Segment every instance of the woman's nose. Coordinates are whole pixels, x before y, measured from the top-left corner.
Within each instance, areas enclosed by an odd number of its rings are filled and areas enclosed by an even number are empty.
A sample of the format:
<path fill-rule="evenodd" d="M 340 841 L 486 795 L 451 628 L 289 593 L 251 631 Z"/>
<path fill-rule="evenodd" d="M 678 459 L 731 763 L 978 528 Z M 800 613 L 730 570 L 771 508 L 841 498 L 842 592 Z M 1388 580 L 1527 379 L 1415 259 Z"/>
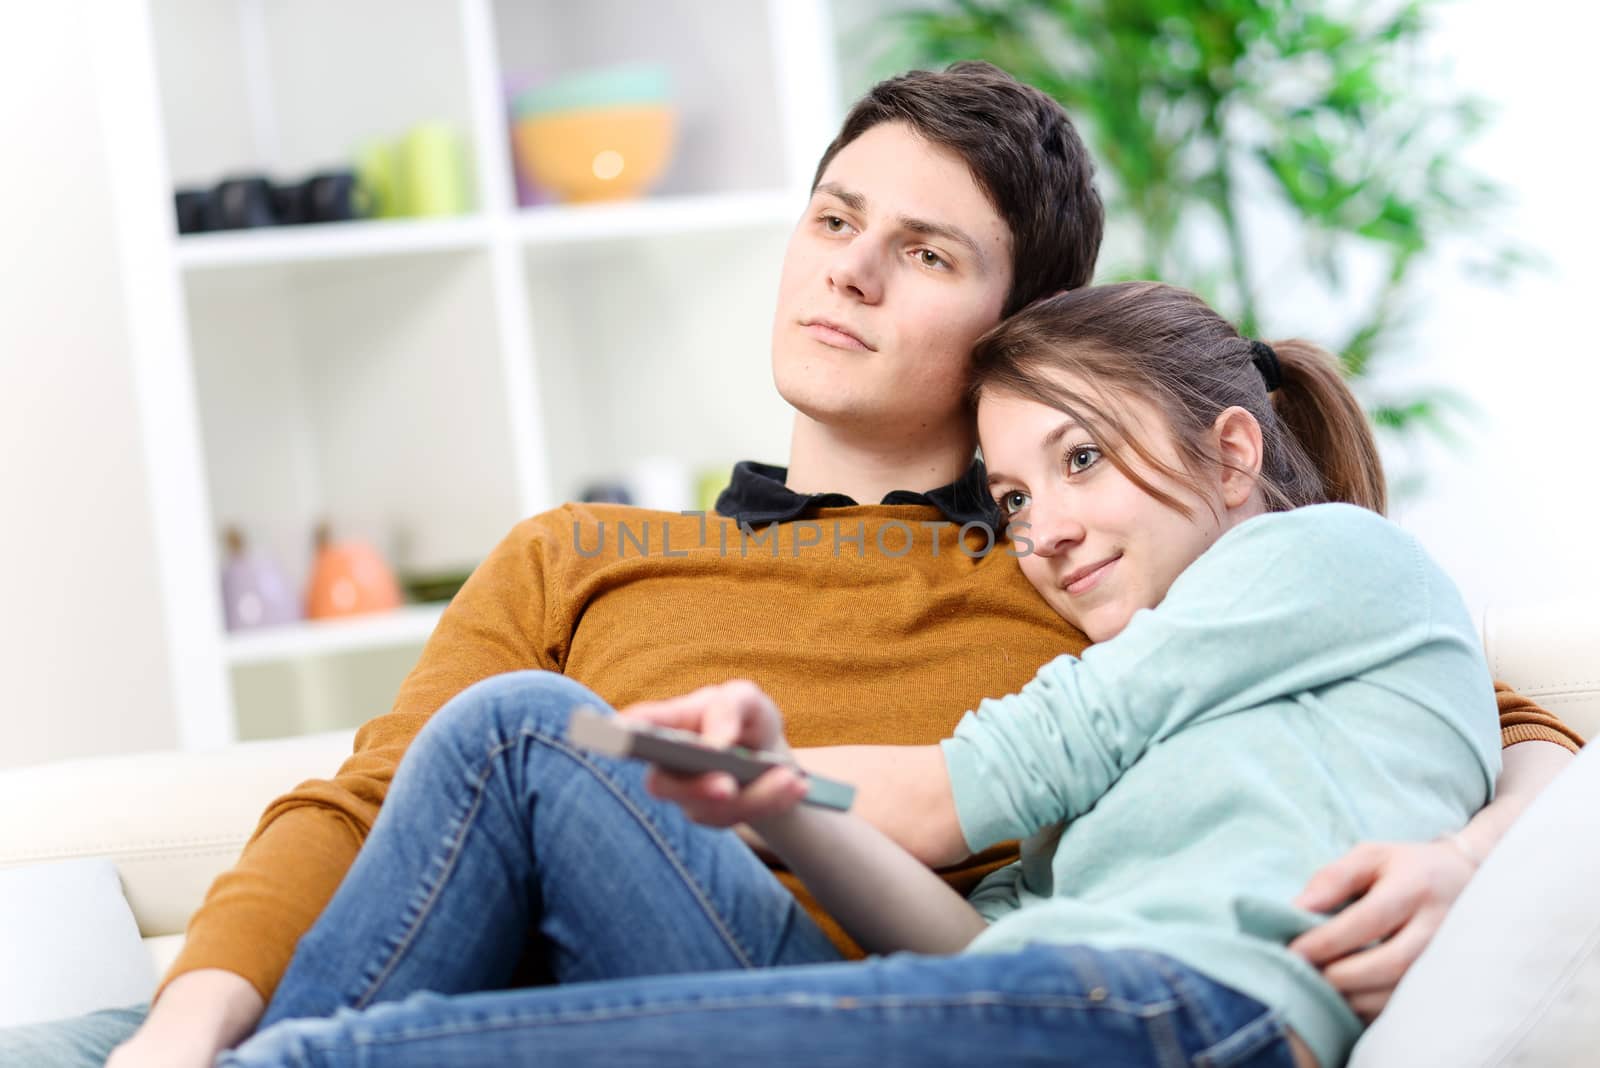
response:
<path fill-rule="evenodd" d="M 1081 542 L 1084 537 L 1084 528 L 1081 522 L 1065 508 L 1048 504 L 1042 508 L 1037 500 L 1029 510 L 1031 527 L 1028 534 L 1034 545 L 1034 553 L 1047 557 L 1059 556 Z"/>

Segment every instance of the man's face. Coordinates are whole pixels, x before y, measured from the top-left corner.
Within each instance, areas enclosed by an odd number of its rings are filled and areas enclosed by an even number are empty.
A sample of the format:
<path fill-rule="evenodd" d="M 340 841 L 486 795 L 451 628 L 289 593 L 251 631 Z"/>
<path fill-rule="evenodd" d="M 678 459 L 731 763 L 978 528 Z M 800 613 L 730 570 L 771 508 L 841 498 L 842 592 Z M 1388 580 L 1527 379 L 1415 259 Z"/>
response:
<path fill-rule="evenodd" d="M 875 126 L 837 153 L 826 169 L 786 250 L 772 340 L 774 376 L 779 393 L 796 409 L 823 424 L 912 440 L 933 433 L 970 433 L 970 419 L 962 399 L 970 351 L 977 338 L 999 320 L 1012 278 L 1010 231 L 957 155 L 922 139 L 903 123 Z"/>

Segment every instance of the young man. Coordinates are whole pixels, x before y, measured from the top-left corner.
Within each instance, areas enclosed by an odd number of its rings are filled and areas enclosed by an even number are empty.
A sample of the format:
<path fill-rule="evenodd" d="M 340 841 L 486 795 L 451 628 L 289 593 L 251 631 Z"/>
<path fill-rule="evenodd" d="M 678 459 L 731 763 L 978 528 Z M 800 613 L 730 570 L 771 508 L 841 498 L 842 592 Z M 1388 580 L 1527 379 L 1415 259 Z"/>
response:
<path fill-rule="evenodd" d="M 358 732 L 354 753 L 332 780 L 305 784 L 270 806 L 237 866 L 216 881 L 143 1028 L 112 1057 L 112 1066 L 203 1064 L 253 1030 L 294 951 L 359 851 L 407 745 L 437 708 L 478 680 L 531 667 L 562 672 L 618 707 L 741 676 L 755 680 L 784 707 L 804 766 L 858 784 L 857 811 L 926 861 L 938 861 L 917 837 L 918 786 L 880 746 L 933 743 L 981 698 L 1018 690 L 1045 661 L 1085 644 L 1041 603 L 1005 550 L 991 551 L 981 525 L 992 513 L 974 457 L 973 418 L 962 397 L 971 343 L 1002 317 L 1043 295 L 1089 282 L 1101 237 L 1102 211 L 1083 144 L 1056 103 L 985 64 L 958 64 L 947 72 L 910 74 L 878 85 L 855 107 L 819 164 L 815 189 L 786 251 L 771 347 L 775 384 L 797 412 L 788 470 L 741 463 L 711 518 L 674 516 L 606 506 L 570 505 L 520 523 L 484 562 L 447 611 L 391 711 Z M 1328 944 L 1353 949 L 1449 903 L 1455 892 L 1412 900 L 1373 934 L 1347 923 Z M 1376 910 L 1394 904 L 1382 889 L 1465 860 L 1380 852 L 1396 869 L 1366 895 Z M 1508 718 L 1523 738 L 1561 742 L 1559 726 L 1525 709 Z M 1004 848 L 973 859 L 949 877 L 963 888 L 1015 855 Z M 1549 776 L 1541 770 L 1529 787 L 1484 812 L 1499 821 Z M 1359 976 L 1369 994 L 1388 990 L 1370 964 Z M 1408 939 L 1400 968 L 1421 951 Z"/>

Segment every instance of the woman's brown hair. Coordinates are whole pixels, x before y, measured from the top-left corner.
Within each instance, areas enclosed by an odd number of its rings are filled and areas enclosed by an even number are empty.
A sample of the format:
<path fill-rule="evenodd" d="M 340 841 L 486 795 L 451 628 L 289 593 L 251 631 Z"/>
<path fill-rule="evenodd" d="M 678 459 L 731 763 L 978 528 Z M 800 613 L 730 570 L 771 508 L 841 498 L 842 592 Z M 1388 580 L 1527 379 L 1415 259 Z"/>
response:
<path fill-rule="evenodd" d="M 1282 382 L 1270 393 L 1253 344 L 1193 292 L 1157 282 L 1131 282 L 1076 289 L 1036 302 L 988 332 L 975 346 L 970 397 L 994 390 L 1037 401 L 1073 416 L 1118 469 L 1158 500 L 1187 513 L 1181 501 L 1151 485 L 1127 460 L 1124 449 L 1198 493 L 1199 475 L 1219 462 L 1206 446 L 1207 434 L 1222 411 L 1235 405 L 1251 413 L 1262 429 L 1263 453 L 1259 482 L 1267 508 L 1275 512 L 1318 502 L 1348 502 L 1382 513 L 1386 507 L 1385 479 L 1376 445 L 1361 406 L 1341 377 L 1335 356 L 1309 342 L 1298 339 L 1272 342 Z M 1172 429 L 1182 461 L 1182 470 L 1162 462 L 1132 434 L 1115 410 L 1115 400 L 1131 396 L 1154 402 Z M 1059 379 L 1063 371 L 1089 383 L 1093 396 L 1067 389 Z"/>

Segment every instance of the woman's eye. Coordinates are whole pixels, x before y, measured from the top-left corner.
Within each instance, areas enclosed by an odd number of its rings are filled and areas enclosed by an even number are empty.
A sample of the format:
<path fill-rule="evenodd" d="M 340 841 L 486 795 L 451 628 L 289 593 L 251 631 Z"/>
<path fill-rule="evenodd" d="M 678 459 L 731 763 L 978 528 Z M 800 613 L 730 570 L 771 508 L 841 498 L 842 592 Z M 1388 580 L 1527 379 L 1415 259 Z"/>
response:
<path fill-rule="evenodd" d="M 1095 464 L 1101 458 L 1101 451 L 1095 446 L 1075 446 L 1066 453 L 1066 461 L 1069 472 L 1074 474 L 1082 472 Z"/>
<path fill-rule="evenodd" d="M 1008 516 L 1013 515 L 1027 506 L 1030 497 L 1023 491 L 1010 491 L 997 498 L 997 503 L 1002 513 Z"/>

